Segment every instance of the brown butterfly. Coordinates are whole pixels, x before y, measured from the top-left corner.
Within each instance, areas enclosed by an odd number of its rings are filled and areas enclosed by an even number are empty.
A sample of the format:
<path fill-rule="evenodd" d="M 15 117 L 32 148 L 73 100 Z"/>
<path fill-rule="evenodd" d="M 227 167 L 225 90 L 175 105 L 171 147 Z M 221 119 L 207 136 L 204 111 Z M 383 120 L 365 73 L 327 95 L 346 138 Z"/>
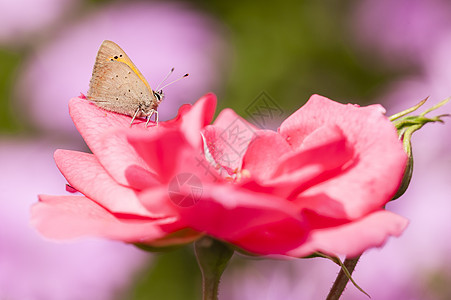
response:
<path fill-rule="evenodd" d="M 132 117 L 130 127 L 136 118 L 147 117 L 146 128 L 151 118 L 155 113 L 155 121 L 158 125 L 158 113 L 157 108 L 164 98 L 163 90 L 153 91 L 147 81 L 124 51 L 115 43 L 111 41 L 105 40 L 101 45 L 98 51 L 91 78 L 87 99 L 91 100 L 98 106 L 106 110 L 127 115 Z M 167 79 L 174 69 L 174 67 L 163 81 Z M 188 76 L 186 73 L 182 78 Z"/>

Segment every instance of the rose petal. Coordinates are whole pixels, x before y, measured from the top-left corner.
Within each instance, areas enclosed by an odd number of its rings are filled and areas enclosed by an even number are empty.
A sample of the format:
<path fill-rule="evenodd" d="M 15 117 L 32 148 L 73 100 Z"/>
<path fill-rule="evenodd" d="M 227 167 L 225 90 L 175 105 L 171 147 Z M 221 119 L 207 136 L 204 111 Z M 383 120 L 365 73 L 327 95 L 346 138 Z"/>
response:
<path fill-rule="evenodd" d="M 389 211 L 382 210 L 373 213 L 363 218 L 344 225 L 317 230 L 313 230 L 304 244 L 297 248 L 288 252 L 288 256 L 303 257 L 311 254 L 314 252 L 319 251 L 333 256 L 344 255 L 348 257 L 354 257 L 361 254 L 367 249 L 374 247 L 380 247 L 385 243 L 389 236 L 400 236 L 408 224 L 408 220 Z"/>
<path fill-rule="evenodd" d="M 245 136 L 243 139 L 243 144 L 241 145 L 238 143 L 235 145 L 229 142 L 233 141 L 227 133 L 222 128 L 211 125 L 203 129 L 203 134 L 205 138 L 205 145 L 214 161 L 217 165 L 226 169 L 231 176 L 236 170 L 241 170 L 242 158 L 245 152 L 243 149 L 245 150 L 252 137 Z M 239 141 L 238 137 L 235 141 Z"/>
<path fill-rule="evenodd" d="M 264 130 L 260 130 L 255 138 L 251 141 L 243 158 L 243 169 L 247 170 L 254 176 L 261 180 L 266 180 L 273 177 L 276 170 L 280 168 L 280 158 L 291 154 L 292 150 L 290 146 L 282 136 L 274 131 Z"/>
<path fill-rule="evenodd" d="M 281 125 L 278 131 L 281 135 L 285 137 L 294 148 L 300 147 L 306 137 L 318 128 L 326 124 L 339 126 L 344 132 L 348 133 L 348 129 L 353 141 L 358 138 L 362 130 L 369 131 L 373 129 L 370 125 L 378 125 L 381 119 L 387 119 L 382 115 L 386 112 L 383 107 L 379 105 L 373 105 L 366 107 L 360 107 L 359 105 L 351 104 L 345 105 L 331 100 L 325 97 L 318 95 L 312 95 L 305 105 L 288 117 Z"/>
<path fill-rule="evenodd" d="M 148 219 L 140 220 L 117 217 L 89 199 L 82 196 L 57 196 L 39 195 L 40 202 L 33 205 L 31 213 L 31 222 L 44 236 L 54 239 L 68 239 L 83 236 L 99 236 L 129 242 L 139 242 L 156 239 L 163 237 L 166 233 L 160 229 L 159 224 L 162 221 L 153 221 Z"/>
<path fill-rule="evenodd" d="M 308 231 L 305 223 L 295 207 L 290 201 L 270 195 L 246 191 L 238 188 L 234 185 L 204 185 L 201 199 L 192 206 L 179 208 L 181 222 L 188 224 L 192 228 L 232 243 L 246 250 L 261 254 L 278 254 L 293 248 L 302 243 Z"/>
<path fill-rule="evenodd" d="M 200 148 L 202 143 L 200 133 L 202 128 L 211 123 L 215 112 L 217 100 L 215 94 L 209 93 L 201 98 L 193 105 L 191 110 L 182 117 L 181 124 L 180 126 L 185 135 L 185 137 L 192 146 L 194 148 Z"/>
<path fill-rule="evenodd" d="M 203 132 L 209 151 L 216 162 L 227 170 L 231 170 L 231 172 L 241 169 L 242 161 L 243 157 L 250 142 L 255 138 L 258 129 L 254 126 L 239 116 L 232 109 L 224 109 L 215 120 L 214 125 L 206 126 Z"/>
<path fill-rule="evenodd" d="M 132 189 L 123 186 L 114 181 L 100 164 L 94 155 L 75 151 L 63 150 L 57 150 L 54 155 L 55 161 L 59 169 L 72 187 L 79 191 L 89 198 L 94 199 L 98 203 L 113 212 L 119 213 L 132 214 L 151 217 L 153 216 L 139 201 L 135 193 Z"/>
<path fill-rule="evenodd" d="M 200 149 L 195 149 L 185 138 L 184 134 L 177 129 L 165 129 L 161 128 L 145 135 L 139 134 L 129 134 L 128 139 L 130 144 L 145 162 L 154 169 L 160 182 L 164 184 L 169 182 L 176 176 L 182 173 L 190 173 L 195 174 L 200 180 L 208 182 L 222 180 L 217 172 L 206 160 Z"/>
<path fill-rule="evenodd" d="M 352 147 L 347 142 L 346 138 L 341 130 L 336 126 L 323 126 L 308 137 L 313 142 L 303 143 L 303 147 L 300 147 L 300 151 L 293 152 L 283 156 L 279 159 L 279 163 L 272 177 L 284 176 L 283 175 L 296 172 L 304 166 L 311 164 L 321 165 L 323 170 L 326 171 L 340 167 L 351 159 L 354 153 Z M 324 135 L 320 134 L 318 138 L 316 133 L 324 133 Z"/>
<path fill-rule="evenodd" d="M 77 128 L 92 151 L 98 148 L 97 142 L 99 137 L 106 133 L 120 129 L 125 129 L 130 128 L 131 117 L 126 115 L 111 112 L 100 108 L 93 103 L 87 100 L 79 98 L 72 98 L 69 102 L 69 112 Z M 145 129 L 145 120 L 139 119 L 135 119 L 131 128 L 138 128 Z"/>
<path fill-rule="evenodd" d="M 85 100 L 74 98 L 69 103 L 69 108 L 70 114 L 78 130 L 89 147 L 99 161 L 116 181 L 123 185 L 130 185 L 125 176 L 125 170 L 132 165 L 140 166 L 151 173 L 151 170 L 128 143 L 126 137 L 122 132 L 125 130 L 129 131 L 140 128 L 144 131 L 145 122 L 138 120 L 134 122 L 132 128 L 129 128 L 131 119 L 130 117 L 123 115 L 106 111 Z"/>
<path fill-rule="evenodd" d="M 150 211 L 154 214 L 167 216 L 174 217 L 178 217 L 179 213 L 178 211 L 178 207 L 170 200 L 168 186 L 161 186 L 149 189 L 148 189 L 138 194 L 140 202 L 146 207 L 146 209 Z"/>
<path fill-rule="evenodd" d="M 131 186 L 137 189 L 142 189 L 155 183 L 152 173 L 155 173 L 136 152 L 133 147 L 129 144 L 125 133 L 132 132 L 146 134 L 157 128 L 155 126 L 145 127 L 145 121 L 136 119 L 130 129 L 130 125 L 131 117 L 103 110 L 88 101 L 76 98 L 69 102 L 70 113 L 78 130 L 79 130 L 90 149 L 95 154 L 97 158 L 115 180 L 124 185 Z M 216 102 L 216 97 L 212 94 L 207 94 L 198 101 L 192 106 L 187 105 L 180 108 L 178 116 L 173 120 L 166 122 L 160 122 L 159 128 L 182 128 L 192 144 L 196 144 L 200 147 L 200 128 L 211 122 L 214 113 Z M 139 182 L 137 177 L 131 178 L 130 173 L 130 169 L 145 175 Z"/>
<path fill-rule="evenodd" d="M 151 130 L 137 130 L 139 131 L 119 130 L 106 134 L 99 139 L 102 150 L 99 149 L 95 154 L 99 161 L 109 174 L 119 183 L 137 190 L 141 190 L 151 186 L 159 184 L 155 170 L 150 166 L 146 162 L 143 158 L 139 156 L 133 146 L 128 142 L 127 137 L 131 133 L 136 134 L 140 133 L 144 135 L 149 134 L 153 131 L 158 130 L 156 127 Z"/>
<path fill-rule="evenodd" d="M 322 143 L 311 143 L 309 147 L 301 147 L 295 152 L 288 146 L 289 150 L 284 154 L 277 154 L 277 152 L 261 159 L 259 157 L 268 152 L 270 153 L 278 147 L 276 141 L 263 139 L 261 145 L 258 145 L 259 137 L 255 140 L 257 143 L 252 142 L 246 155 L 243 168 L 250 171 L 250 175 L 257 178 L 257 184 L 247 183 L 242 183 L 245 188 L 257 191 L 266 191 L 280 196 L 285 198 L 292 199 L 304 190 L 308 188 L 331 178 L 345 171 L 346 166 L 353 157 L 353 150 L 347 142 L 340 129 L 335 126 L 324 128 L 328 133 L 329 138 Z M 270 166 L 267 160 L 271 160 L 274 166 Z M 282 139 L 284 147 L 288 144 Z M 256 155 L 257 159 L 251 158 Z M 299 207 L 303 207 L 302 202 Z M 275 132 L 272 137 L 277 135 Z M 260 163 L 264 167 L 259 166 Z"/>
<path fill-rule="evenodd" d="M 307 136 L 324 125 L 337 126 L 342 130 L 349 144 L 353 146 L 358 162 L 345 172 L 329 180 L 315 186 L 304 192 L 303 195 L 312 199 L 316 197 L 319 204 L 323 198 L 324 204 L 331 199 L 340 202 L 344 209 L 345 216 L 338 216 L 353 219 L 361 217 L 385 204 L 395 193 L 402 178 L 407 157 L 398 138 L 396 130 L 392 124 L 383 114 L 384 110 L 381 106 L 375 105 L 364 107 L 353 105 L 344 105 L 314 94 L 305 105 L 283 122 L 279 130 L 280 134 L 285 137 L 294 148 L 302 147 L 303 142 L 308 142 Z"/>
<path fill-rule="evenodd" d="M 183 151 L 185 147 L 189 147 L 184 137 L 180 131 L 176 130 L 169 130 L 160 128 L 146 135 L 140 134 L 128 134 L 128 140 L 130 144 L 138 154 L 155 172 L 164 182 L 167 182 L 168 178 L 171 178 L 176 171 L 178 164 L 178 159 L 181 151 Z"/>
<path fill-rule="evenodd" d="M 244 127 L 248 127 L 250 131 L 255 131 L 260 129 L 258 128 L 251 123 L 247 121 L 237 114 L 236 114 L 234 110 L 227 108 L 221 111 L 215 120 L 213 124 L 214 125 L 220 128 L 228 128 L 230 125 L 238 120 L 240 124 Z"/>

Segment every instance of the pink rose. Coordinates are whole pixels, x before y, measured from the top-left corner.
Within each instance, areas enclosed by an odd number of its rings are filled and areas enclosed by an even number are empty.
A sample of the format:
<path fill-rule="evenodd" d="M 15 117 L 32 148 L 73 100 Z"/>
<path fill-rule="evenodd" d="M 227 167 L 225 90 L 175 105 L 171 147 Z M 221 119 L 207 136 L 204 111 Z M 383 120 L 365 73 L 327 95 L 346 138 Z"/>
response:
<path fill-rule="evenodd" d="M 205 233 L 257 254 L 278 254 L 294 256 L 306 256 L 316 251 L 332 254 L 356 255 L 371 247 L 381 246 L 390 235 L 399 236 L 407 225 L 407 220 L 383 209 L 400 185 L 407 159 L 394 127 L 384 115 L 384 110 L 379 104 L 366 107 L 340 104 L 317 95 L 312 96 L 308 103 L 284 121 L 278 131 L 259 130 L 229 109 L 223 110 L 211 126 L 216 103 L 216 97 L 209 93 L 192 106 L 186 105 L 181 107 L 175 119 L 145 129 L 144 121 L 137 121 L 129 128 L 130 117 L 105 111 L 83 99 L 72 99 L 69 105 L 72 118 L 93 154 L 64 150 L 56 151 L 55 158 L 57 165 L 71 186 L 83 194 L 79 196 L 40 196 L 40 202 L 32 207 L 32 220 L 38 230 L 47 237 L 61 239 L 87 235 L 94 235 L 152 246 L 163 246 L 191 242 Z"/>

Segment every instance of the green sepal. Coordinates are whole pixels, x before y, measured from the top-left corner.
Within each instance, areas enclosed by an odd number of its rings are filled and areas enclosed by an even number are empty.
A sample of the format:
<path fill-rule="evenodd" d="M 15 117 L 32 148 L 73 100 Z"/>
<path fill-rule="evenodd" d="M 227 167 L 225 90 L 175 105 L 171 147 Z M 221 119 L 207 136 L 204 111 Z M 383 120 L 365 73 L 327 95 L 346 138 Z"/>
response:
<path fill-rule="evenodd" d="M 185 246 L 185 244 L 180 244 L 168 246 L 159 247 L 151 246 L 146 244 L 134 243 L 133 245 L 142 250 L 149 252 L 157 253 L 160 252 L 167 252 L 172 251 L 181 247 Z"/>
<path fill-rule="evenodd" d="M 185 228 L 171 233 L 162 238 L 151 241 L 153 242 L 141 243 L 132 243 L 137 247 L 142 250 L 150 252 L 166 252 L 174 250 L 191 243 L 197 240 L 203 236 L 203 234 L 196 232 L 189 228 Z"/>
<path fill-rule="evenodd" d="M 439 115 L 431 118 L 424 116 L 428 113 L 439 108 L 449 102 L 449 98 L 442 101 L 417 116 L 406 116 L 419 108 L 426 102 L 428 98 L 426 98 L 416 105 L 390 117 L 389 120 L 392 121 L 398 132 L 398 135 L 403 144 L 403 147 L 408 157 L 408 160 L 401 184 L 398 190 L 391 200 L 395 200 L 404 194 L 410 183 L 413 171 L 413 160 L 411 140 L 413 133 L 422 128 L 425 124 L 438 122 L 443 123 L 445 122 L 441 118 L 451 115 L 445 114 Z"/>

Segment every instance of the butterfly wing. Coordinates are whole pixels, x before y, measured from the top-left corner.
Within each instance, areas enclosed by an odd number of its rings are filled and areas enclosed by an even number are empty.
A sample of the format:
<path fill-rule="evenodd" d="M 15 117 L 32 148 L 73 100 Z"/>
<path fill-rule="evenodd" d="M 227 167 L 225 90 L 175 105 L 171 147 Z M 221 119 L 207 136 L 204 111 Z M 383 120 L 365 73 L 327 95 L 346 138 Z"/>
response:
<path fill-rule="evenodd" d="M 110 41 L 104 41 L 99 49 L 93 71 L 89 89 L 86 97 L 98 106 L 107 110 L 129 115 L 133 116 L 139 107 L 143 112 L 152 109 L 156 109 L 158 105 L 154 94 L 146 80 L 123 50 L 116 44 Z M 142 116 L 139 112 L 138 116 Z"/>

